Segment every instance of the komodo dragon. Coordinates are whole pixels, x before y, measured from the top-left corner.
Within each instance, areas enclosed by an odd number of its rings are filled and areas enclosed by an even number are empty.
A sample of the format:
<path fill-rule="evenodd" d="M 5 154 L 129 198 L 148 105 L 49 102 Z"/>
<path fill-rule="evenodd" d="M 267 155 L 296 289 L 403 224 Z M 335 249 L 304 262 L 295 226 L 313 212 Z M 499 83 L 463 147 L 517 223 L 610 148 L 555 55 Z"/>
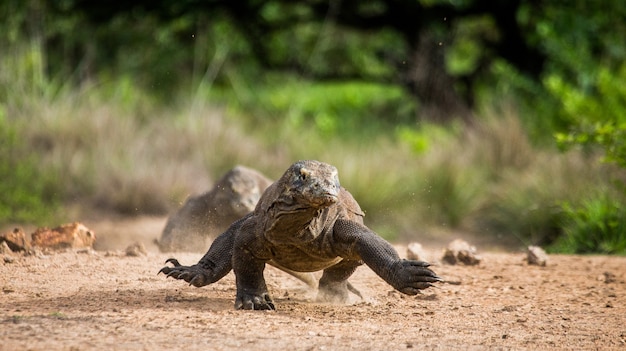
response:
<path fill-rule="evenodd" d="M 256 170 L 239 165 L 230 170 L 219 179 L 211 190 L 201 195 L 190 197 L 179 210 L 169 217 L 160 239 L 155 241 L 161 252 L 183 251 L 194 252 L 205 252 L 213 240 L 234 222 L 254 210 L 264 190 L 271 185 L 272 181 Z M 277 267 L 299 279 L 310 287 L 317 287 L 317 281 L 311 273 L 300 273 Z M 357 289 L 351 289 L 356 295 L 361 296 Z"/>
<path fill-rule="evenodd" d="M 212 240 L 227 229 L 234 222 L 249 213 L 253 211 L 264 190 L 273 182 L 257 171 L 243 166 L 236 166 L 221 177 L 210 191 L 200 195 L 190 197 L 181 208 L 169 217 L 159 240 L 155 241 L 161 252 L 183 251 L 194 252 L 206 252 Z"/>
<path fill-rule="evenodd" d="M 340 186 L 337 169 L 333 166 L 317 161 L 299 161 L 290 166 L 283 176 L 264 192 L 254 211 L 232 224 L 227 231 L 217 237 L 206 254 L 195 265 L 183 266 L 174 257 L 167 260 L 173 267 L 165 266 L 159 272 L 199 287 L 216 282 L 234 268 L 237 290 L 234 309 L 257 310 L 274 310 L 275 306 L 266 286 L 263 274 L 266 263 L 301 272 L 324 271 L 319 281 L 318 301 L 347 302 L 350 286 L 347 280 L 360 264 L 365 263 L 380 277 L 400 292 L 413 295 L 441 280 L 429 267 L 427 262 L 400 259 L 391 245 L 363 224 L 363 212 L 349 192 Z"/>

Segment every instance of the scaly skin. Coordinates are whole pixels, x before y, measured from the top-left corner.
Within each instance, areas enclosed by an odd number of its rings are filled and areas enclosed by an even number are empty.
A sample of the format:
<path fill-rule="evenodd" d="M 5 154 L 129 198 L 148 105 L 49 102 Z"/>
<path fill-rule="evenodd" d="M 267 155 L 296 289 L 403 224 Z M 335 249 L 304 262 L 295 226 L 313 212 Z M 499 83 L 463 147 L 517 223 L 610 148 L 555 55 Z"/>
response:
<path fill-rule="evenodd" d="M 181 266 L 175 258 L 167 260 L 175 267 L 164 266 L 160 271 L 170 277 L 183 280 L 198 287 L 210 284 L 220 279 L 233 268 L 236 276 L 237 292 L 235 302 L 235 309 L 274 310 L 275 306 L 269 294 L 263 275 L 264 268 L 267 263 L 298 272 L 324 271 L 319 283 L 318 299 L 345 302 L 352 288 L 347 280 L 359 265 L 365 263 L 380 277 L 400 292 L 413 295 L 441 280 L 429 267 L 427 262 L 400 259 L 391 245 L 363 224 L 363 212 L 349 192 L 340 186 L 336 167 L 317 161 L 300 161 L 293 164 L 278 181 L 271 185 L 263 194 L 254 211 L 231 225 L 227 231 L 217 237 L 206 254 L 197 264 L 190 266 Z"/>

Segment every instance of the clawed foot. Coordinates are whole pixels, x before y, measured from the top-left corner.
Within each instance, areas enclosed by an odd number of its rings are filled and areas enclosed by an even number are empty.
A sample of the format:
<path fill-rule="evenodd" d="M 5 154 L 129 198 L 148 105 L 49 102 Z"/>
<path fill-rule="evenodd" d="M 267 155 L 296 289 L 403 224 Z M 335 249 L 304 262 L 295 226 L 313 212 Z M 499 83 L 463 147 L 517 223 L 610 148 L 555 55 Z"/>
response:
<path fill-rule="evenodd" d="M 402 260 L 397 262 L 395 270 L 394 281 L 392 284 L 396 289 L 403 293 L 410 295 L 416 295 L 419 291 L 433 286 L 431 283 L 444 281 L 434 272 L 428 268 L 430 264 L 422 261 L 406 260 Z"/>
<path fill-rule="evenodd" d="M 166 266 L 162 268 L 157 274 L 164 273 L 167 277 L 171 277 L 177 279 L 183 280 L 196 287 L 201 287 L 210 284 L 210 279 L 208 274 L 206 270 L 197 265 L 187 266 L 183 266 L 179 263 L 177 259 L 171 258 L 164 263 L 171 263 L 173 267 Z"/>
<path fill-rule="evenodd" d="M 237 295 L 235 303 L 235 309 L 252 310 L 276 310 L 275 306 L 268 292 L 254 293 L 241 293 L 237 292 Z"/>

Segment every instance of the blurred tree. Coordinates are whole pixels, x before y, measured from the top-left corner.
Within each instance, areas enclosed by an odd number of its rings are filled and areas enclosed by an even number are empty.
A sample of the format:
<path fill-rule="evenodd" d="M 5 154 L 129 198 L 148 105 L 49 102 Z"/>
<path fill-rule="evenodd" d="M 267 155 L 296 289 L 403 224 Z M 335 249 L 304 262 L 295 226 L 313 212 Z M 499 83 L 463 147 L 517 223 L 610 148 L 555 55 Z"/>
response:
<path fill-rule="evenodd" d="M 263 1 L 150 1 L 116 2 L 76 0 L 67 2 L 66 10 L 78 10 L 86 14 L 90 20 L 99 23 L 110 22 L 121 15 L 154 16 L 167 21 L 184 16 L 195 18 L 205 16 L 210 21 L 226 16 L 245 39 L 251 53 L 263 68 L 295 71 L 311 78 L 336 80 L 357 79 L 400 84 L 417 97 L 422 107 L 421 114 L 430 120 L 444 121 L 459 117 L 469 120 L 473 99 L 473 85 L 494 59 L 503 58 L 519 70 L 536 78 L 542 70 L 546 55 L 530 44 L 524 36 L 525 30 L 517 19 L 517 12 L 529 1 L 447 1 L 439 0 L 371 1 L 365 2 L 353 0 L 335 1 L 312 0 L 303 2 L 285 0 Z M 458 30 L 466 30 L 462 35 L 475 43 L 471 67 L 453 73 L 447 66 L 445 54 L 452 49 Z M 486 25 L 478 28 L 463 26 L 461 22 L 486 16 L 490 18 Z M 187 29 L 189 35 L 197 29 L 190 25 Z"/>
<path fill-rule="evenodd" d="M 315 80 L 362 80 L 401 85 L 418 99 L 421 116 L 438 122 L 460 117 L 469 121 L 478 91 L 504 85 L 502 81 L 515 83 L 518 75 L 540 83 L 546 75 L 554 74 L 573 84 L 575 88 L 588 89 L 577 84 L 608 56 L 614 59 L 624 58 L 624 7 L 619 0 L 596 2 L 585 0 L 566 2 L 559 0 L 396 0 L 392 1 L 320 0 L 297 1 L 285 0 L 258 1 L 196 0 L 140 0 L 129 2 L 112 2 L 101 0 L 45 0 L 7 1 L 15 9 L 27 9 L 26 23 L 35 24 L 34 17 L 51 19 L 46 40 L 52 70 L 62 67 L 80 67 L 78 76 L 88 76 L 89 70 L 109 64 L 119 69 L 152 70 L 160 78 L 147 83 L 153 86 L 170 86 L 180 75 L 178 71 L 209 72 L 212 61 L 225 55 L 252 78 L 266 70 L 289 71 Z M 544 92 L 533 88 L 531 92 L 536 96 Z"/>
<path fill-rule="evenodd" d="M 551 58 L 550 69 L 544 76 L 544 82 L 548 91 L 558 102 L 558 113 L 569 127 L 566 131 L 557 133 L 557 141 L 563 146 L 582 145 L 586 147 L 599 147 L 605 153 L 605 159 L 626 169 L 626 8 L 621 1 L 614 0 L 598 2 L 577 0 L 567 4 L 555 3 L 545 8 L 546 12 L 545 17 L 538 19 L 537 34 L 544 38 L 542 45 Z"/>

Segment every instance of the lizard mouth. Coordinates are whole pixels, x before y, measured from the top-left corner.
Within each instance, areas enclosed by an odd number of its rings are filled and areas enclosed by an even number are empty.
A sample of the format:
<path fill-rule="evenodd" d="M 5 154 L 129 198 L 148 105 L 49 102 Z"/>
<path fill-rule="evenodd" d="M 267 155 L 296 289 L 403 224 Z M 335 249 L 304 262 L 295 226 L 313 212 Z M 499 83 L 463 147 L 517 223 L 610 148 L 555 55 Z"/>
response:
<path fill-rule="evenodd" d="M 336 203 L 338 200 L 338 195 L 333 193 L 327 193 L 329 192 L 322 194 L 322 196 L 320 197 L 323 203 L 327 203 L 329 204 Z"/>
<path fill-rule="evenodd" d="M 322 208 L 330 206 L 338 202 L 338 195 L 331 193 L 320 193 L 322 194 L 317 194 L 313 196 L 305 197 L 303 200 L 311 206 L 317 208 Z"/>

